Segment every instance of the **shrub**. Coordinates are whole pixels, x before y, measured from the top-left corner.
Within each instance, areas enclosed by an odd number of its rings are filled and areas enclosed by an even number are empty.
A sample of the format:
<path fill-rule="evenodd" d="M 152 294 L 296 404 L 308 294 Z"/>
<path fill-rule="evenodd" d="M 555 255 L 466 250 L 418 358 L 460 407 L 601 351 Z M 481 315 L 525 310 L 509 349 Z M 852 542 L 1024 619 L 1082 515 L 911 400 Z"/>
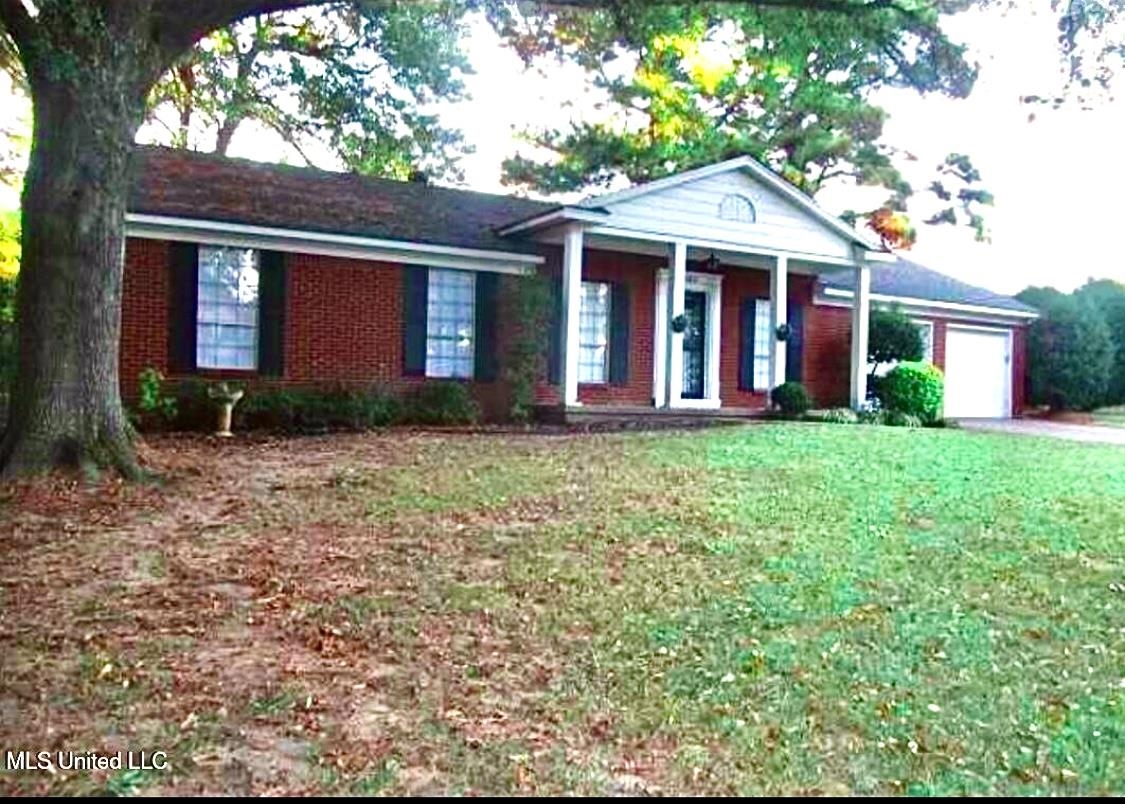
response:
<path fill-rule="evenodd" d="M 138 376 L 137 423 L 144 429 L 174 424 L 178 415 L 178 406 L 176 396 L 164 392 L 164 375 L 154 367 L 145 367 Z"/>
<path fill-rule="evenodd" d="M 884 409 L 902 414 L 907 414 L 918 417 L 922 422 L 932 422 L 940 417 L 943 400 L 943 375 L 937 367 L 928 363 L 901 363 L 887 374 L 880 386 L 880 400 Z"/>
<path fill-rule="evenodd" d="M 402 417 L 403 422 L 415 424 L 445 426 L 472 424 L 480 419 L 480 408 L 472 397 L 467 383 L 452 381 L 437 382 L 429 381 L 419 386 L 406 400 Z"/>
<path fill-rule="evenodd" d="M 199 378 L 189 378 L 176 383 L 174 394 L 176 401 L 177 414 L 173 423 L 176 430 L 206 430 L 213 429 L 216 423 L 216 415 L 214 406 L 207 394 L 207 382 Z"/>
<path fill-rule="evenodd" d="M 867 425 L 882 425 L 886 423 L 887 412 L 881 409 L 872 407 L 860 411 L 857 415 L 859 423 Z"/>
<path fill-rule="evenodd" d="M 834 408 L 823 412 L 820 420 L 826 423 L 841 424 L 857 424 L 859 421 L 859 416 L 856 412 L 849 408 Z"/>
<path fill-rule="evenodd" d="M 918 416 L 903 412 L 899 410 L 890 410 L 885 414 L 883 422 L 886 426 L 915 428 L 919 428 L 923 426 L 923 420 Z"/>
<path fill-rule="evenodd" d="M 401 406 L 397 398 L 375 387 L 364 389 L 339 386 L 329 389 L 274 389 L 253 391 L 235 408 L 236 426 L 242 429 L 263 429 L 290 432 L 315 432 L 327 430 L 363 430 L 390 425 L 400 416 Z"/>
<path fill-rule="evenodd" d="M 513 282 L 513 290 L 510 296 L 510 316 L 519 323 L 515 333 L 510 337 L 506 356 L 505 375 L 511 388 L 510 418 L 516 422 L 529 422 L 534 414 L 536 386 L 541 375 L 548 348 L 551 325 L 552 296 L 550 282 L 543 276 L 537 274 L 517 278 Z"/>
<path fill-rule="evenodd" d="M 1029 399 L 1034 404 L 1045 404 L 1056 410 L 1092 410 L 1106 402 L 1114 360 L 1113 342 L 1103 316 L 1094 305 L 1060 295 L 1045 297 L 1042 317 L 1032 323 L 1028 331 L 1027 360 Z"/>
<path fill-rule="evenodd" d="M 771 395 L 772 402 L 787 416 L 800 416 L 807 412 L 812 406 L 812 402 L 804 386 L 798 382 L 786 382 L 774 389 Z"/>
<path fill-rule="evenodd" d="M 918 325 L 898 308 L 882 309 L 873 307 L 870 311 L 869 330 L 868 361 L 877 368 L 881 364 L 921 361 L 924 356 L 924 344 Z"/>

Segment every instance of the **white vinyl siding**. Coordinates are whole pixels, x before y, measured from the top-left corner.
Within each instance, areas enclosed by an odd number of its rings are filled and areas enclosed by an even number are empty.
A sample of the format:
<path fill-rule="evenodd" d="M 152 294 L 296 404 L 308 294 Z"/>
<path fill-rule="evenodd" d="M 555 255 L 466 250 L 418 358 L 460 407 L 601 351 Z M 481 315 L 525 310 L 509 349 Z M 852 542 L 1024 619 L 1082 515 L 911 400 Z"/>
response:
<path fill-rule="evenodd" d="M 430 268 L 428 278 L 426 365 L 425 376 L 436 378 L 472 378 L 474 367 L 475 299 L 475 276 L 472 272 Z"/>
<path fill-rule="evenodd" d="M 723 242 L 742 247 L 756 247 L 843 259 L 851 259 L 851 244 L 847 239 L 772 189 L 738 170 L 685 183 L 668 189 L 608 204 L 613 227 L 658 233 L 671 238 Z M 755 215 L 754 223 L 723 218 L 719 212 L 725 200 L 733 196 L 751 201 Z"/>
<path fill-rule="evenodd" d="M 771 315 L 771 305 L 768 299 L 758 299 L 755 303 L 754 332 L 754 352 L 753 383 L 755 391 L 770 391 L 770 351 L 772 344 Z"/>
<path fill-rule="evenodd" d="M 196 315 L 196 363 L 199 368 L 211 369 L 253 370 L 257 369 L 259 325 L 259 252 L 255 250 L 223 247 L 201 247 L 199 251 L 198 272 L 198 295 Z"/>
<path fill-rule="evenodd" d="M 580 327 L 579 383 L 602 384 L 608 382 L 608 354 L 611 307 L 611 286 L 607 283 L 583 282 L 581 290 Z"/>

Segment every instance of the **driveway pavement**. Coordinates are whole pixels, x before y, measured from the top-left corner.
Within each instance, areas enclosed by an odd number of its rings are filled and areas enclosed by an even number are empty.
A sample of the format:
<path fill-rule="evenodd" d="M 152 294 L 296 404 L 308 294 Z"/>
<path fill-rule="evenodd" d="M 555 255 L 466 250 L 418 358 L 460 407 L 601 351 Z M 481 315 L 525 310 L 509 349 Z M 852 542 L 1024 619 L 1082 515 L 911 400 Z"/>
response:
<path fill-rule="evenodd" d="M 1125 446 L 1125 428 L 1053 422 L 1031 419 L 964 419 L 959 421 L 963 429 L 1047 437 L 1091 443 L 1111 444 Z"/>

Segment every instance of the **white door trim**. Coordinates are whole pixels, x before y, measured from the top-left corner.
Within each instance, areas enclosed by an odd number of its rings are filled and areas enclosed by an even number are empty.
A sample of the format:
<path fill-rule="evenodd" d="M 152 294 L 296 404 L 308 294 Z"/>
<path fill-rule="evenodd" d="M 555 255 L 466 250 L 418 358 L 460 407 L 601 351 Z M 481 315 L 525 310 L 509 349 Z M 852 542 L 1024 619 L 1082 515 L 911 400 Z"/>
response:
<path fill-rule="evenodd" d="M 663 392 L 665 386 L 664 375 L 666 361 L 662 359 L 660 344 L 666 342 L 668 321 L 668 295 L 672 284 L 669 270 L 661 269 L 657 273 L 655 308 L 656 318 L 655 334 L 657 358 L 654 362 L 654 402 L 656 406 L 687 409 L 715 409 L 721 407 L 721 343 L 722 275 L 705 273 L 689 272 L 686 277 L 686 290 L 705 293 L 707 297 L 706 343 L 705 348 L 706 371 L 703 399 L 672 398 L 667 406 Z"/>

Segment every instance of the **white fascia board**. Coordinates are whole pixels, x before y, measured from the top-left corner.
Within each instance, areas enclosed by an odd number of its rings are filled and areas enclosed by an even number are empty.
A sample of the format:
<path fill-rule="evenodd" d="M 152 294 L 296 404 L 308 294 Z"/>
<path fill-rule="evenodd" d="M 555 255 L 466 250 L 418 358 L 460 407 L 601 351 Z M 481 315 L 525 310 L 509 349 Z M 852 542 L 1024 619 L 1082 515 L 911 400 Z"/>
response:
<path fill-rule="evenodd" d="M 1007 319 L 1010 324 L 1016 318 L 1016 323 L 1029 321 L 1039 318 L 1038 313 L 1011 310 L 983 305 L 975 305 L 872 293 L 871 300 L 877 302 L 902 305 L 909 312 L 917 312 L 933 314 L 954 313 L 963 317 L 984 316 L 1001 319 Z M 851 307 L 853 291 L 834 288 L 826 288 L 817 294 L 816 303 L 826 305 Z"/>
<path fill-rule="evenodd" d="M 587 236 L 600 236 L 662 243 L 677 242 L 685 242 L 689 247 L 742 254 L 747 256 L 776 257 L 785 256 L 795 261 L 847 266 L 854 266 L 854 261 L 842 257 L 759 247 L 728 241 L 680 237 L 658 232 L 605 226 L 595 226 L 586 230 Z"/>
<path fill-rule="evenodd" d="M 600 223 L 609 218 L 609 213 L 600 210 L 586 209 L 574 207 L 564 207 L 505 227 L 497 230 L 498 235 L 505 237 L 527 231 L 551 227 L 565 223 Z"/>
<path fill-rule="evenodd" d="M 191 242 L 365 260 L 514 274 L 530 273 L 546 261 L 542 256 L 436 245 L 232 223 L 219 221 L 139 214 L 128 214 L 126 218 L 126 234 L 130 237 Z"/>

